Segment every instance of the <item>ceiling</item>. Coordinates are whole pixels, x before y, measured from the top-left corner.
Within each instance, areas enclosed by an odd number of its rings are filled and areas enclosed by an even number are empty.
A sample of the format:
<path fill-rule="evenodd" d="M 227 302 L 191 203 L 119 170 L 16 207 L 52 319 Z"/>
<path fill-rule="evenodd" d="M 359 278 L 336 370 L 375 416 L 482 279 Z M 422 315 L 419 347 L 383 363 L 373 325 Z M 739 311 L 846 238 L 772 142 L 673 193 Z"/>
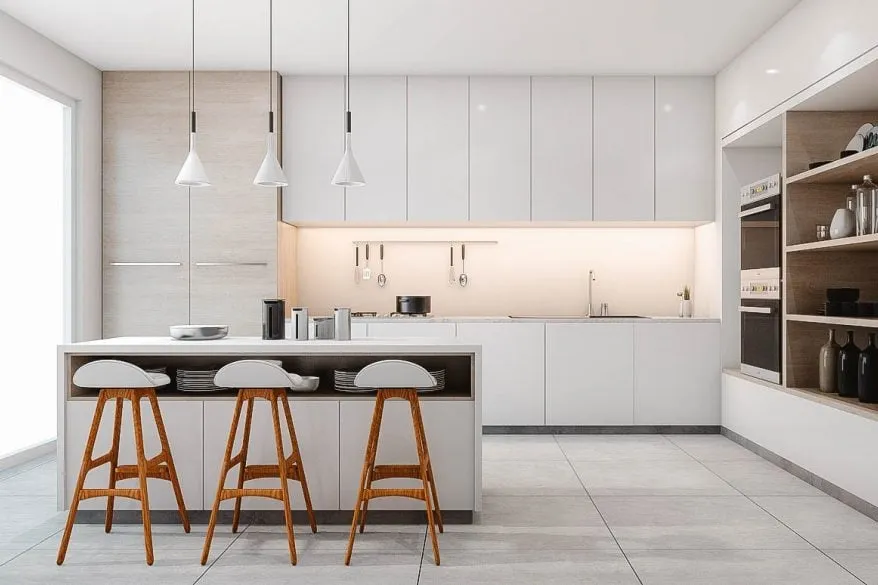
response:
<path fill-rule="evenodd" d="M 354 74 L 430 73 L 435 74 L 715 74 L 793 7 L 799 0 L 351 0 L 352 69 Z M 190 61 L 191 3 L 185 0 L 0 0 L 0 9 L 102 70 L 151 69 L 188 69 Z M 345 0 L 275 0 L 275 68 L 282 73 L 341 73 L 345 62 Z M 196 64 L 203 69 L 266 69 L 268 53 L 268 0 L 198 0 L 196 4 Z"/>

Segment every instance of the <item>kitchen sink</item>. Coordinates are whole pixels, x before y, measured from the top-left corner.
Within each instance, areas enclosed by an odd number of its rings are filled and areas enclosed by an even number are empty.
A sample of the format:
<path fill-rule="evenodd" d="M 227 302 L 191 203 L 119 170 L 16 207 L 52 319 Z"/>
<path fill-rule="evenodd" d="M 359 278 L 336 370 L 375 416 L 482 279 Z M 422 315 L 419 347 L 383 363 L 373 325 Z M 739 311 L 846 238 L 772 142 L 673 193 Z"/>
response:
<path fill-rule="evenodd" d="M 567 316 L 563 315 L 555 316 L 550 316 L 512 315 L 507 316 L 513 319 L 555 320 L 579 320 L 602 319 L 649 319 L 649 317 L 638 315 L 597 315 L 591 316 L 577 315 Z"/>

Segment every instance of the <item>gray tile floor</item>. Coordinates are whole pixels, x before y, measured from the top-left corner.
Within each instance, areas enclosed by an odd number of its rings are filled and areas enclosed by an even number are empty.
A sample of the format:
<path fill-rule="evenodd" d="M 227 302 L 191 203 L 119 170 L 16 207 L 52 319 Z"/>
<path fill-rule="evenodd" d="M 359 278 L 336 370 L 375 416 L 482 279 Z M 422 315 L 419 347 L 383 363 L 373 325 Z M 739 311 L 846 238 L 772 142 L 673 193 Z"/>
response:
<path fill-rule="evenodd" d="M 857 584 L 878 585 L 878 524 L 721 436 L 489 436 L 484 439 L 484 512 L 477 526 L 449 526 L 440 539 L 442 565 L 435 566 L 423 526 L 372 526 L 358 539 L 351 568 L 342 565 L 347 527 L 323 526 L 317 535 L 298 529 L 299 566 L 290 567 L 282 527 L 250 526 L 235 536 L 224 526 L 218 531 L 207 568 L 198 563 L 205 527 L 196 525 L 188 536 L 177 526 L 154 526 L 155 565 L 145 566 L 140 526 L 117 526 L 110 536 L 99 526 L 76 526 L 65 565 L 57 567 L 54 561 L 65 515 L 55 512 L 55 462 L 47 458 L 0 474 L 0 583 L 178 584 L 301 583 L 413 584 L 418 583 L 534 583 L 772 585 L 830 585 Z"/>

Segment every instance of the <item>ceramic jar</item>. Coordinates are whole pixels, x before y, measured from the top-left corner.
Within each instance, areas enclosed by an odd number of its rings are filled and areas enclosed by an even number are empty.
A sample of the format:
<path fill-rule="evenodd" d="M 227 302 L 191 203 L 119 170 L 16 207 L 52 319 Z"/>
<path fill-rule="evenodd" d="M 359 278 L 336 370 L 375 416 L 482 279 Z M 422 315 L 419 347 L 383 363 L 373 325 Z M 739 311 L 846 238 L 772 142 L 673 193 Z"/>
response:
<path fill-rule="evenodd" d="M 833 239 L 848 237 L 854 235 L 856 230 L 855 202 L 853 197 L 848 197 L 846 207 L 836 210 L 830 225 L 830 237 Z"/>
<path fill-rule="evenodd" d="M 833 393 L 837 392 L 837 365 L 840 347 L 835 340 L 835 330 L 830 328 L 828 341 L 820 348 L 819 359 L 819 390 L 826 393 Z"/>

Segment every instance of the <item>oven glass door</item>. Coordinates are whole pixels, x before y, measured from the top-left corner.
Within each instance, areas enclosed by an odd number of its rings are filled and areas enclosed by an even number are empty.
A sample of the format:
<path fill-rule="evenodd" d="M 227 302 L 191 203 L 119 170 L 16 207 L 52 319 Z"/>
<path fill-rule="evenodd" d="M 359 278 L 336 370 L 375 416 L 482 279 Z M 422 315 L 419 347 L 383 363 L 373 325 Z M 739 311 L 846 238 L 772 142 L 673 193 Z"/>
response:
<path fill-rule="evenodd" d="M 764 371 L 767 376 L 777 375 L 776 380 L 769 380 L 780 383 L 781 350 L 781 301 L 764 299 L 744 299 L 740 301 L 741 335 L 741 354 L 742 370 L 745 365 L 758 372 Z"/>
<path fill-rule="evenodd" d="M 778 195 L 744 206 L 739 214 L 741 225 L 741 270 L 775 268 L 781 266 L 781 225 L 780 196 Z"/>

